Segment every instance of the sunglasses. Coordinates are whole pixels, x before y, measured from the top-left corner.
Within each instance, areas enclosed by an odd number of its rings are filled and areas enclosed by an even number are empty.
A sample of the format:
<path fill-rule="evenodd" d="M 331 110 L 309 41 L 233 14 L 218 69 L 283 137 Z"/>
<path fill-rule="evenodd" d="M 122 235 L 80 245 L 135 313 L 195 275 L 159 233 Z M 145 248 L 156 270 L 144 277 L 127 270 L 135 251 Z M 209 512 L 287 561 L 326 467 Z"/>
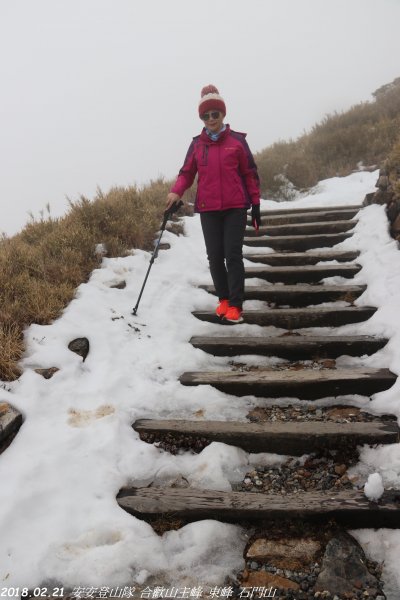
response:
<path fill-rule="evenodd" d="M 201 115 L 201 119 L 204 121 L 208 121 L 210 118 L 214 119 L 218 119 L 221 113 L 219 112 L 221 111 L 212 111 L 214 112 L 206 113 L 205 113 Z"/>

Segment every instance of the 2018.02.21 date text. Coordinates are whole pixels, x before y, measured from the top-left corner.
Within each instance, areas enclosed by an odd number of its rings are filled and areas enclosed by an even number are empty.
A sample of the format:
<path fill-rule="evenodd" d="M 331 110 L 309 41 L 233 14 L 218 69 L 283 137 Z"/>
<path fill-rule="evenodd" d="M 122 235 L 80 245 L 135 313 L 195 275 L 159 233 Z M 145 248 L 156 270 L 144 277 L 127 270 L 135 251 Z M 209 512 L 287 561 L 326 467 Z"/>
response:
<path fill-rule="evenodd" d="M 60 587 L 49 588 L 43 587 L 38 587 L 31 589 L 27 587 L 2 587 L 0 590 L 0 598 L 34 598 L 47 597 L 62 598 L 64 595 L 64 588 Z"/>

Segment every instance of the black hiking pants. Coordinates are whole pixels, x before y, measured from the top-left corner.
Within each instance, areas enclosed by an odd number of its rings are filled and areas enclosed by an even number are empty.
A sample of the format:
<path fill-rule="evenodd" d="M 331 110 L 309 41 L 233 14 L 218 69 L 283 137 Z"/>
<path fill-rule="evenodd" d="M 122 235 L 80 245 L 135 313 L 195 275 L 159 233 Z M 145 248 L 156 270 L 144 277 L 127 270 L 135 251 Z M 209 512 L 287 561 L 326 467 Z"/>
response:
<path fill-rule="evenodd" d="M 244 297 L 244 270 L 242 249 L 247 219 L 247 209 L 238 208 L 221 211 L 208 211 L 200 213 L 201 222 L 209 263 L 211 276 L 219 299 L 228 299 L 230 305 L 242 308 Z"/>

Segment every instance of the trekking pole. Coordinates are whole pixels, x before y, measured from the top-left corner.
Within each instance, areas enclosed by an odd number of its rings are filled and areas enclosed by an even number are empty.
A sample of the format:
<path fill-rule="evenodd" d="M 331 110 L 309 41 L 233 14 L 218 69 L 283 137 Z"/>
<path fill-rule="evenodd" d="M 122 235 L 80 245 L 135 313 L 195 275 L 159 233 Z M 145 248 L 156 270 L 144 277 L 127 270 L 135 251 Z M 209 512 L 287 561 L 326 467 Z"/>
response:
<path fill-rule="evenodd" d="M 174 203 L 171 207 L 164 212 L 164 215 L 160 234 L 154 250 L 150 260 L 149 266 L 146 275 L 136 304 L 132 311 L 132 315 L 136 315 L 141 298 L 149 275 L 150 270 L 157 256 L 159 247 L 163 233 L 165 229 L 168 220 L 183 204 L 182 200 L 177 203 Z"/>

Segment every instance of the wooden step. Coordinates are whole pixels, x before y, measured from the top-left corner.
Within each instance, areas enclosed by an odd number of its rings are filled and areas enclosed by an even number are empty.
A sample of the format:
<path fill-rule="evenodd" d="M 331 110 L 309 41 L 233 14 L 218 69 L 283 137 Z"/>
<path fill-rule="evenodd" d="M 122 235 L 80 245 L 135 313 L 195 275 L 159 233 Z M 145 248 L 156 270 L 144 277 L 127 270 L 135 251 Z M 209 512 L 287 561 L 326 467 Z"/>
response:
<path fill-rule="evenodd" d="M 272 236 L 260 235 L 251 237 L 247 235 L 244 239 L 244 245 L 251 247 L 269 247 L 274 249 L 283 251 L 287 250 L 302 251 L 318 248 L 332 247 L 344 241 L 352 235 L 351 233 L 335 233 L 333 234 L 299 235 Z"/>
<path fill-rule="evenodd" d="M 273 326 L 289 330 L 301 328 L 314 327 L 337 327 L 345 324 L 366 321 L 378 310 L 374 307 L 352 307 L 318 307 L 296 308 L 276 308 L 256 310 L 244 310 L 243 315 L 245 323 L 263 326 Z M 192 314 L 197 318 L 201 320 L 225 325 L 228 322 L 222 321 L 216 315 L 214 311 L 194 311 Z"/>
<path fill-rule="evenodd" d="M 260 226 L 258 233 L 253 227 L 246 230 L 246 236 L 268 235 L 269 236 L 285 236 L 292 235 L 296 236 L 303 235 L 330 234 L 347 232 L 355 227 L 357 221 L 328 221 L 324 222 L 308 223 L 277 225 Z"/>
<path fill-rule="evenodd" d="M 294 336 L 271 337 L 267 336 L 225 336 L 221 337 L 211 336 L 194 336 L 189 341 L 194 347 L 216 356 L 256 355 L 273 356 L 294 360 L 305 360 L 317 358 L 336 358 L 343 355 L 355 356 L 372 355 L 386 345 L 389 340 L 367 336 Z"/>
<path fill-rule="evenodd" d="M 331 519 L 354 528 L 378 528 L 385 527 L 400 528 L 400 491 L 386 491 L 378 503 L 369 501 L 360 490 L 335 490 L 307 492 L 284 495 L 273 493 L 232 492 L 208 490 L 152 487 L 138 488 L 122 488 L 117 497 L 118 505 L 131 514 L 142 519 L 153 519 L 163 517 L 172 517 L 190 521 L 205 519 L 215 519 L 230 522 L 255 521 L 259 527 L 262 522 L 289 519 L 313 520 L 322 518 L 326 521 Z"/>
<path fill-rule="evenodd" d="M 313 305 L 325 302 L 342 301 L 352 302 L 366 290 L 366 286 L 344 285 L 310 285 L 306 284 L 300 285 L 289 285 L 273 284 L 275 285 L 255 286 L 245 285 L 245 300 L 259 300 L 274 303 L 280 305 L 287 305 L 296 307 L 301 306 Z M 215 288 L 211 285 L 205 285 L 200 287 L 210 293 L 215 294 Z"/>
<path fill-rule="evenodd" d="M 354 209 L 329 210 L 311 211 L 307 212 L 304 208 L 304 212 L 294 213 L 287 212 L 287 214 L 273 214 L 267 210 L 261 211 L 262 225 L 274 225 L 300 223 L 305 222 L 309 223 L 319 221 L 328 221 L 349 220 L 356 216 L 359 211 L 359 207 Z M 251 216 L 249 215 L 248 223 L 251 224 Z"/>
<path fill-rule="evenodd" d="M 363 208 L 362 204 L 356 204 L 352 205 L 344 205 L 326 206 L 302 208 L 293 208 L 271 209 L 265 209 L 261 210 L 261 215 L 297 215 L 303 213 L 315 213 L 313 212 L 321 213 L 329 211 L 341 212 L 351 210 L 359 210 Z"/>
<path fill-rule="evenodd" d="M 337 276 L 347 278 L 352 278 L 361 270 L 361 266 L 357 264 L 344 264 L 340 265 L 322 265 L 296 266 L 276 267 L 272 266 L 250 267 L 245 267 L 245 278 L 257 278 L 264 279 L 271 282 L 279 282 L 291 284 L 300 283 L 316 283 L 328 277 L 332 277 Z"/>
<path fill-rule="evenodd" d="M 240 396 L 253 395 L 257 397 L 275 398 L 280 397 L 292 397 L 311 400 L 320 398 L 354 394 L 370 396 L 376 393 L 390 388 L 395 382 L 398 377 L 387 369 L 376 369 L 360 367 L 348 369 L 328 369 L 314 370 L 310 369 L 296 370 L 287 369 L 283 370 L 265 369 L 259 369 L 251 371 L 232 371 L 184 372 L 179 379 L 182 384 L 187 386 L 210 385 L 225 393 Z"/>
<path fill-rule="evenodd" d="M 7 439 L 15 433 L 20 427 L 22 423 L 22 414 L 15 408 L 5 402 L 0 402 L 0 451 L 6 447 L 6 443 Z"/>
<path fill-rule="evenodd" d="M 250 453 L 267 452 L 289 455 L 300 455 L 321 450 L 338 448 L 344 445 L 361 445 L 390 444 L 399 442 L 399 427 L 395 421 L 381 421 L 344 423 L 326 422 L 275 422 L 259 423 L 214 421 L 161 420 L 139 419 L 133 425 L 134 430 L 141 434 L 152 434 L 160 436 L 171 435 L 206 439 L 210 442 L 219 442 L 239 447 Z"/>
<path fill-rule="evenodd" d="M 259 254 L 245 254 L 244 258 L 250 261 L 266 264 L 273 266 L 297 266 L 312 265 L 324 261 L 330 261 L 335 260 L 339 262 L 344 262 L 356 260 L 360 253 L 356 251 L 338 251 L 330 250 L 328 251 L 313 252 L 311 251 L 307 252 L 279 253 L 275 252 Z"/>

